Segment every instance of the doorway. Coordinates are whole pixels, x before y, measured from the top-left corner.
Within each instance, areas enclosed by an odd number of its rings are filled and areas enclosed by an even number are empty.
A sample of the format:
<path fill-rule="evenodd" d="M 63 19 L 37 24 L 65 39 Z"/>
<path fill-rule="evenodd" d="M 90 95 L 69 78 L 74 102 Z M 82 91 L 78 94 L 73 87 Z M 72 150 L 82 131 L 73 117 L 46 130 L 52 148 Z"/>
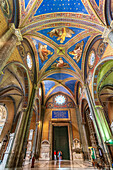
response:
<path fill-rule="evenodd" d="M 52 157 L 54 160 L 54 150 L 56 150 L 56 154 L 59 150 L 60 151 L 62 152 L 62 159 L 65 160 L 70 160 L 69 145 L 68 130 L 68 126 L 53 126 L 53 152 Z"/>

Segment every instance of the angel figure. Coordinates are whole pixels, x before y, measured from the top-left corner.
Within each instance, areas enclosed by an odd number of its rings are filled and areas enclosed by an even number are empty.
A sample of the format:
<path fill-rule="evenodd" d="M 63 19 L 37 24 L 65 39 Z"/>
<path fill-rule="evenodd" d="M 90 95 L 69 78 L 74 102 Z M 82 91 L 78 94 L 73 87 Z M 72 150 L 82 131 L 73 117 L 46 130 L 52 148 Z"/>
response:
<path fill-rule="evenodd" d="M 77 63 L 79 62 L 82 54 L 84 42 L 82 40 L 82 42 L 77 44 L 74 49 L 74 50 L 69 52 L 69 54 L 70 54 L 74 56 L 73 59 L 75 59 Z"/>
<path fill-rule="evenodd" d="M 48 58 L 49 53 L 51 55 L 54 53 L 49 50 L 47 50 L 47 45 L 42 45 L 40 42 L 38 45 L 38 49 L 40 60 L 41 58 L 42 64 L 45 60 L 49 59 Z"/>
<path fill-rule="evenodd" d="M 73 30 L 66 27 L 62 28 L 53 29 L 49 32 L 48 33 L 50 37 L 57 36 L 55 37 L 59 37 L 56 39 L 61 41 L 59 42 L 62 43 L 64 42 L 66 37 L 71 38 L 73 33 L 74 35 L 75 33 Z"/>

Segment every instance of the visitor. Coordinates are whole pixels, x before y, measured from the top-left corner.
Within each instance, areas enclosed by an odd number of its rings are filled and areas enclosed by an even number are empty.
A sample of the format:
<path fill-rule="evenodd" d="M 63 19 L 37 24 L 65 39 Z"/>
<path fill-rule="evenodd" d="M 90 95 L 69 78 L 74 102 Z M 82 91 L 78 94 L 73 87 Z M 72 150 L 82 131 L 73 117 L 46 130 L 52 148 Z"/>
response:
<path fill-rule="evenodd" d="M 91 154 L 92 166 L 94 166 L 95 169 L 96 157 L 94 148 L 91 148 Z"/>
<path fill-rule="evenodd" d="M 34 154 L 32 158 L 31 168 L 34 168 L 35 158 Z"/>
<path fill-rule="evenodd" d="M 56 154 L 56 150 L 54 150 L 54 160 L 57 160 Z"/>
<path fill-rule="evenodd" d="M 62 160 L 62 153 L 63 152 L 59 151 L 58 150 L 57 155 L 58 160 Z"/>

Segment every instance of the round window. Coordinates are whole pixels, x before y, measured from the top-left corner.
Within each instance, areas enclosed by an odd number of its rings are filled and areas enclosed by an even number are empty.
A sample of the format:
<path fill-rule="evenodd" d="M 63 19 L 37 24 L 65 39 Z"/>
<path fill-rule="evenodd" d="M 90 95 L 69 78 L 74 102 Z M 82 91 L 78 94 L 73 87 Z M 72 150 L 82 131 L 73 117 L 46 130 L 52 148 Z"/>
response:
<path fill-rule="evenodd" d="M 31 54 L 29 52 L 27 55 L 27 64 L 29 69 L 31 70 L 32 68 L 32 61 Z"/>

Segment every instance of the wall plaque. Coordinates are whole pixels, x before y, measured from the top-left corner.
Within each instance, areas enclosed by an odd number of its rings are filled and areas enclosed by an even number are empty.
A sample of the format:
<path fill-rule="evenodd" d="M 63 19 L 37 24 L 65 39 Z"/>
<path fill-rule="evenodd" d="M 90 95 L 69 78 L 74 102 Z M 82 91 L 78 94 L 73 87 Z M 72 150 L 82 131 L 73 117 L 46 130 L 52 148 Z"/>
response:
<path fill-rule="evenodd" d="M 69 118 L 68 114 L 68 110 L 63 110 L 61 111 L 52 111 L 52 119 L 68 119 Z"/>

